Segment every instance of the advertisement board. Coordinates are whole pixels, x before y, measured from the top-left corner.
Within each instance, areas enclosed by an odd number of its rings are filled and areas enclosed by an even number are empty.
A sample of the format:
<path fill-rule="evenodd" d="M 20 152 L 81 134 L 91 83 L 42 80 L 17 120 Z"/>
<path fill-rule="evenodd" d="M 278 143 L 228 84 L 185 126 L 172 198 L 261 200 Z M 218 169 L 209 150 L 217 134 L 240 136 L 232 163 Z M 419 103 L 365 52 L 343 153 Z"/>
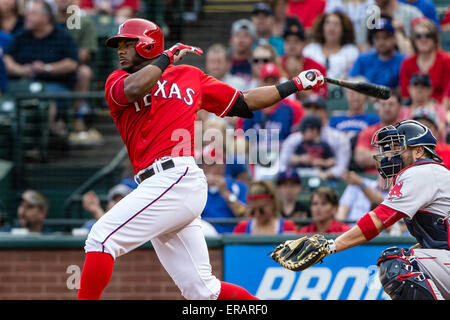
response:
<path fill-rule="evenodd" d="M 323 261 L 301 272 L 289 271 L 273 261 L 269 255 L 275 246 L 268 244 L 226 244 L 224 248 L 224 280 L 244 287 L 251 293 L 262 299 L 291 300 L 386 300 L 390 298 L 385 294 L 379 281 L 378 272 L 376 264 L 377 259 L 383 250 L 394 245 L 363 245 L 326 257 Z"/>

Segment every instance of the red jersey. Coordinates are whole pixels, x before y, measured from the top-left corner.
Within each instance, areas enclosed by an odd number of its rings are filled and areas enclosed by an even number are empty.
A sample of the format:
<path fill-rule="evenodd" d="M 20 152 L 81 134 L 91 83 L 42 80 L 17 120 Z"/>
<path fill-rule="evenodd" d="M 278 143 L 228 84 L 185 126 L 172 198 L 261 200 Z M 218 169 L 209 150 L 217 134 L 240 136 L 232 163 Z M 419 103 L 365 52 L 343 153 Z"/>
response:
<path fill-rule="evenodd" d="M 238 97 L 239 91 L 222 82 L 204 73 L 200 69 L 186 65 L 175 66 L 169 65 L 163 73 L 161 77 L 150 93 L 137 102 L 129 102 L 124 93 L 124 81 L 130 74 L 122 70 L 116 70 L 109 75 L 105 85 L 105 97 L 111 113 L 120 135 L 127 149 L 132 166 L 136 173 L 152 164 L 155 160 L 164 156 L 194 156 L 194 126 L 198 110 L 203 109 L 221 117 L 225 116 Z"/>
<path fill-rule="evenodd" d="M 296 16 L 306 29 L 308 29 L 312 27 L 317 16 L 323 13 L 325 9 L 326 4 L 326 0 L 305 0 L 301 1 L 289 0 L 286 11 L 286 15 L 292 15 Z"/>
<path fill-rule="evenodd" d="M 431 97 L 441 103 L 447 86 L 450 81 L 450 54 L 439 49 L 436 54 L 436 58 L 434 63 L 427 72 L 431 80 L 433 89 Z M 417 64 L 417 55 L 413 55 L 403 60 L 400 70 L 400 78 L 401 94 L 403 98 L 409 98 L 409 93 L 408 89 L 410 78 L 413 73 L 422 73 Z"/>
<path fill-rule="evenodd" d="M 274 234 L 290 233 L 296 233 L 297 231 L 297 226 L 292 220 L 280 218 L 278 220 L 279 224 L 278 229 Z M 251 234 L 252 232 L 252 227 L 254 223 L 254 219 L 250 219 L 242 221 L 241 221 L 237 224 L 233 230 L 234 235 L 235 234 Z"/>
<path fill-rule="evenodd" d="M 352 228 L 348 225 L 344 223 L 340 222 L 336 220 L 333 220 L 331 224 L 328 228 L 325 233 L 342 233 L 347 231 L 351 229 Z M 300 228 L 299 233 L 317 233 L 317 227 L 315 223 L 311 224 Z"/>

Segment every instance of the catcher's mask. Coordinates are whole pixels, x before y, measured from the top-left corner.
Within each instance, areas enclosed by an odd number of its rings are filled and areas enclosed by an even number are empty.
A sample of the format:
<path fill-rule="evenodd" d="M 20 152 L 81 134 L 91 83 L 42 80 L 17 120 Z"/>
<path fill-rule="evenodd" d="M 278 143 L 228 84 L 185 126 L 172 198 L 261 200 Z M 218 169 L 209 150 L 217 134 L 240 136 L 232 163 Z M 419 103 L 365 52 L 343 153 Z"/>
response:
<path fill-rule="evenodd" d="M 385 179 L 394 177 L 403 167 L 403 161 L 400 155 L 406 151 L 408 147 L 423 146 L 426 151 L 431 155 L 432 160 L 438 162 L 442 162 L 442 160 L 435 151 L 436 143 L 436 139 L 428 128 L 417 121 L 411 120 L 405 120 L 393 126 L 386 126 L 377 131 L 372 138 L 372 146 L 376 147 L 378 152 L 374 157 L 379 174 Z"/>

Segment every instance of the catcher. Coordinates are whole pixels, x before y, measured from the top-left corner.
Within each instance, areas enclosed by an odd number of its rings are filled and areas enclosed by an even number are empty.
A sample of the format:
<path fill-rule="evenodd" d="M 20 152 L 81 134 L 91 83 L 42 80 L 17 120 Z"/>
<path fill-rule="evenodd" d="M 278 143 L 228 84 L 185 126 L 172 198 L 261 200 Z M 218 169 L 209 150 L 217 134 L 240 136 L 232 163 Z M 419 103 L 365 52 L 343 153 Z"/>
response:
<path fill-rule="evenodd" d="M 405 120 L 394 126 L 385 126 L 375 133 L 372 139 L 372 145 L 378 148 L 378 153 L 375 157 L 379 174 L 393 187 L 382 203 L 359 220 L 353 228 L 333 240 L 327 240 L 322 234 L 288 241 L 281 244 L 272 252 L 271 257 L 286 268 L 295 271 L 301 271 L 317 263 L 327 256 L 353 247 L 369 241 L 401 219 L 404 219 L 410 233 L 419 242 L 410 249 L 393 247 L 384 250 L 377 261 L 380 280 L 384 290 L 393 300 L 450 300 L 450 229 L 449 225 L 450 211 L 450 171 L 442 164 L 442 160 L 435 151 L 436 139 L 427 127 L 413 120 Z"/>

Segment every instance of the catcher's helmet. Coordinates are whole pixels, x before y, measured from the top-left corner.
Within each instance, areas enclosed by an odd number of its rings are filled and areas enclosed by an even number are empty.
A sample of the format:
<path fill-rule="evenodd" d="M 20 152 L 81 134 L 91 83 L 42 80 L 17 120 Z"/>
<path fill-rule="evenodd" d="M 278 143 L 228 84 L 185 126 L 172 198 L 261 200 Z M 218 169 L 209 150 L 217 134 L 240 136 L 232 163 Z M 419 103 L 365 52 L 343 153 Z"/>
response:
<path fill-rule="evenodd" d="M 118 48 L 118 41 L 121 39 L 137 39 L 136 47 L 136 51 L 138 55 L 145 59 L 152 59 L 162 54 L 164 47 L 164 37 L 160 28 L 154 23 L 144 19 L 134 18 L 127 20 L 119 26 L 118 33 L 116 36 L 111 37 L 106 40 L 106 46 L 114 48 Z"/>
<path fill-rule="evenodd" d="M 403 168 L 402 158 L 399 156 L 405 151 L 407 147 L 423 146 L 431 155 L 433 161 L 442 162 L 442 160 L 436 152 L 435 149 L 437 141 L 430 130 L 425 125 L 413 120 L 405 120 L 393 126 L 387 126 L 382 128 L 375 133 L 372 138 L 372 145 L 378 148 L 378 154 L 374 156 L 377 164 L 377 168 L 380 174 L 384 178 L 389 178 L 394 176 Z"/>

